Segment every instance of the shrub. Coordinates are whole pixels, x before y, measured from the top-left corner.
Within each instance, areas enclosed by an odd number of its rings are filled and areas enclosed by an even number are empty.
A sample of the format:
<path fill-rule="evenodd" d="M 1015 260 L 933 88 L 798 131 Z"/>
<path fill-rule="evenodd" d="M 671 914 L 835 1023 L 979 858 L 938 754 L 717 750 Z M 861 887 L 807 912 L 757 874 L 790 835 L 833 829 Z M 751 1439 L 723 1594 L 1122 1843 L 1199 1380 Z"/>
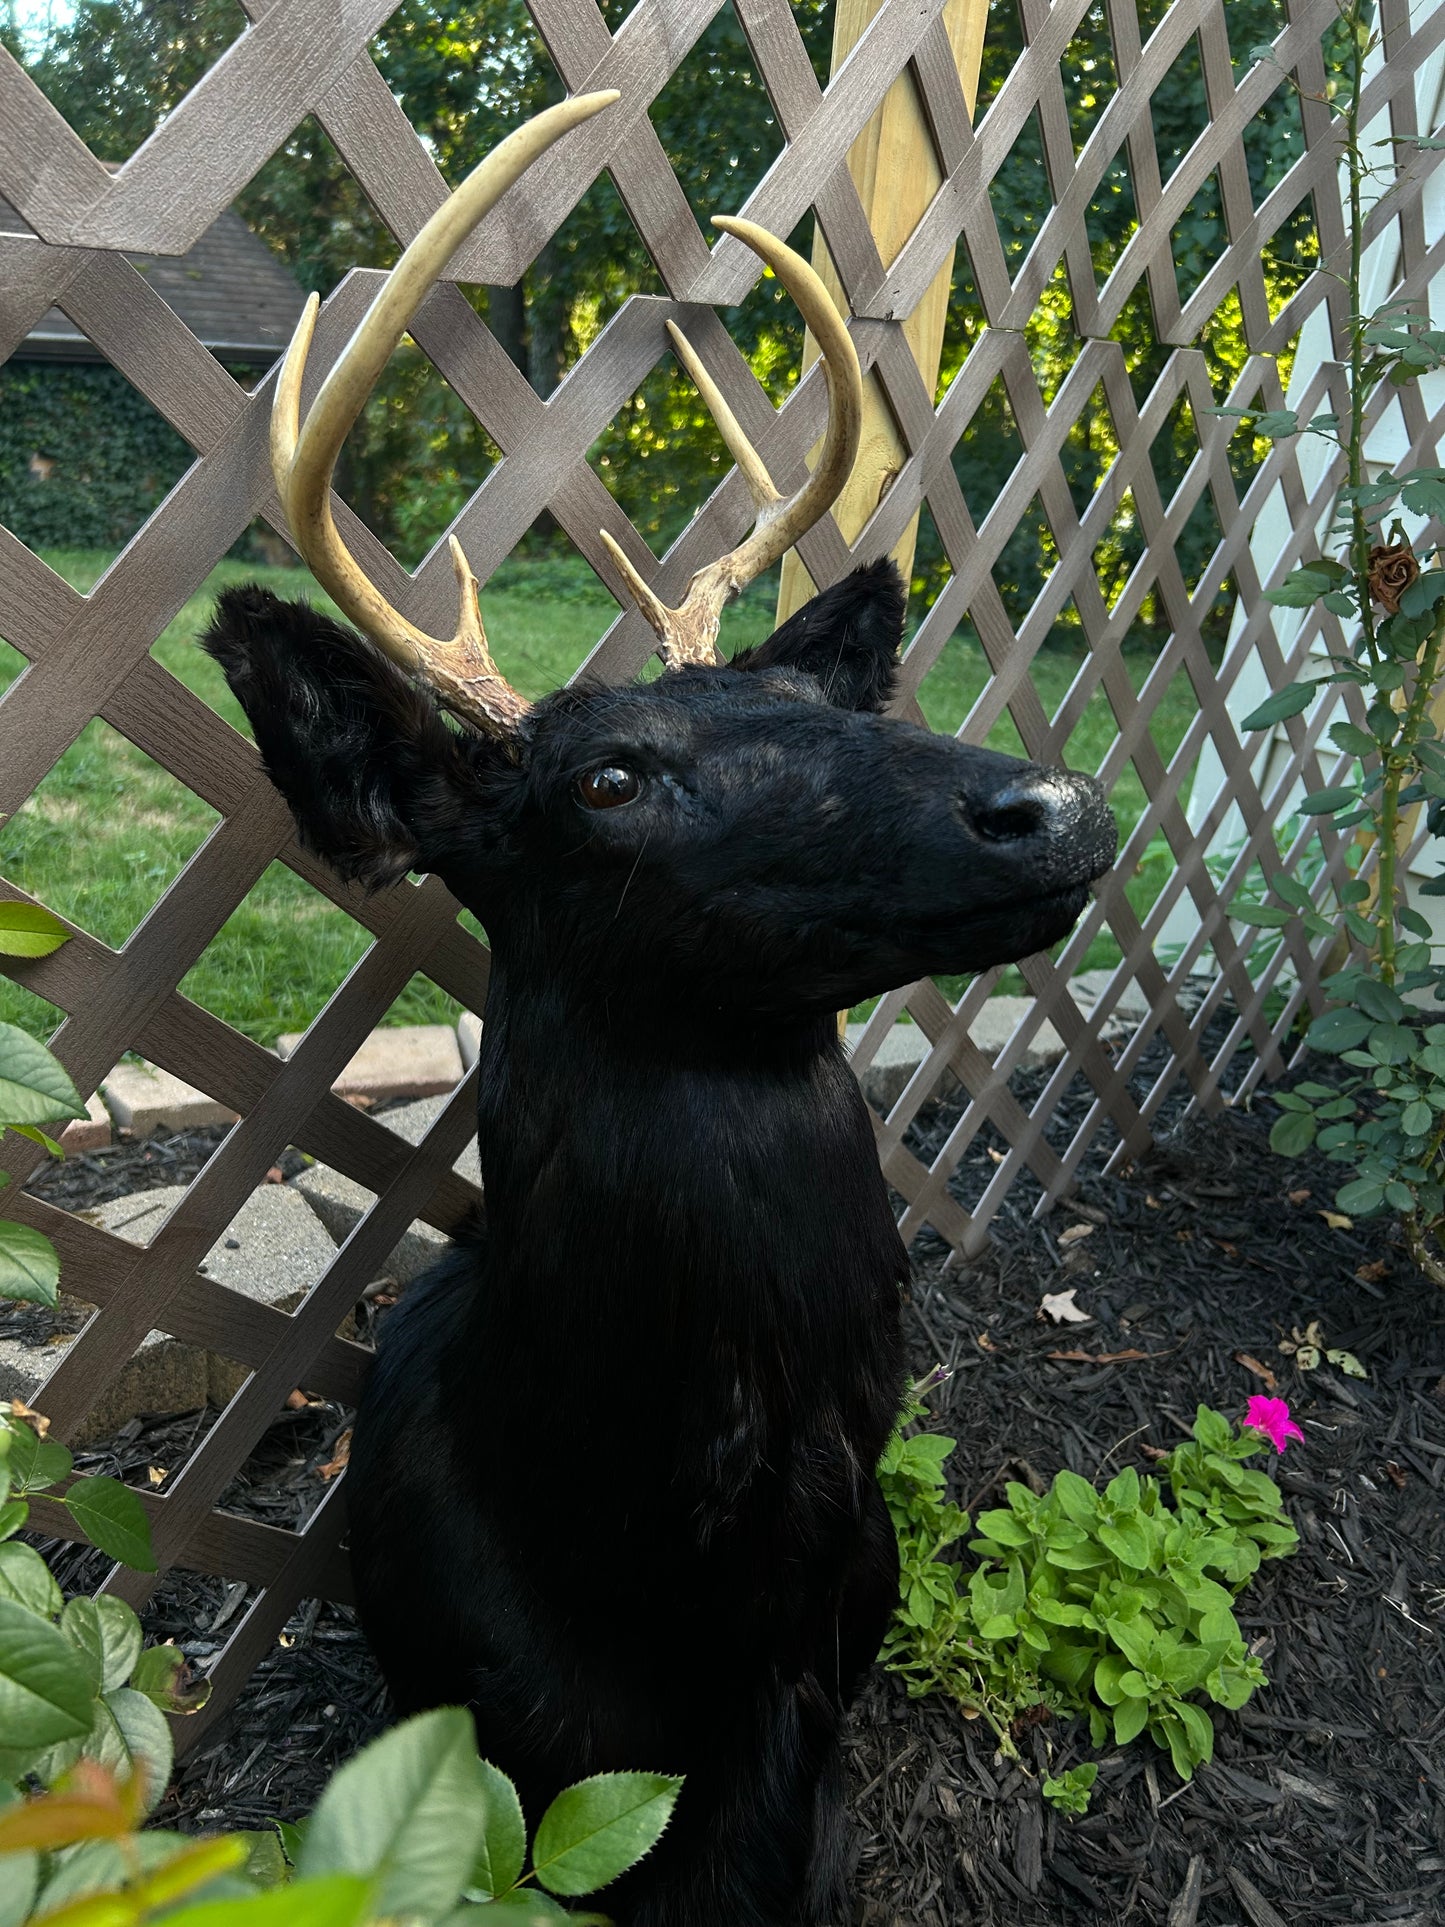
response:
<path fill-rule="evenodd" d="M 992 1727 L 1004 1752 L 1015 1755 L 1014 1730 L 1035 1708 L 1087 1717 L 1093 1744 L 1126 1744 L 1145 1733 L 1166 1750 L 1183 1780 L 1213 1755 L 1213 1725 L 1202 1699 L 1235 1710 L 1266 1680 L 1258 1660 L 1247 1649 L 1233 1611 L 1234 1599 L 1264 1558 L 1283 1556 L 1298 1544 L 1273 1480 L 1241 1463 L 1264 1447 L 1262 1435 L 1200 1405 L 1192 1437 L 1159 1461 L 1160 1480 L 1125 1468 L 1102 1490 L 1064 1469 L 1042 1497 L 1018 1482 L 1006 1486 L 1008 1506 L 981 1513 L 969 1548 L 978 1561 L 967 1573 L 941 1555 L 969 1531 L 969 1517 L 944 1497 L 944 1465 L 956 1442 L 933 1434 L 894 1435 L 879 1472 L 902 1552 L 903 1596 L 883 1649 L 884 1663 L 902 1676 L 912 1697 L 941 1691 Z M 1085 1767 L 1044 1783 L 1043 1793 L 1067 1812 L 1085 1809 L 1094 1773 Z"/>

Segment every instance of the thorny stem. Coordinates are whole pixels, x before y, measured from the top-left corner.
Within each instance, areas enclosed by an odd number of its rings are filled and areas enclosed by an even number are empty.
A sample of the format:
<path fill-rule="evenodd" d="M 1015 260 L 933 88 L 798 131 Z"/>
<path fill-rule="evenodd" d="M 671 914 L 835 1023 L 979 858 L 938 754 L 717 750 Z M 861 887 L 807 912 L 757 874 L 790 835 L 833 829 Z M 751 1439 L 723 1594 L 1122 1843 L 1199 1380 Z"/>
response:
<path fill-rule="evenodd" d="M 1372 662 L 1379 663 L 1373 610 L 1368 586 L 1370 538 L 1369 522 L 1359 498 L 1364 472 L 1364 417 L 1367 395 L 1364 371 L 1366 318 L 1362 314 L 1362 270 L 1363 238 L 1362 183 L 1366 165 L 1361 151 L 1359 118 L 1367 45 L 1363 0 L 1353 0 L 1345 16 L 1351 39 L 1350 93 L 1345 118 L 1349 188 L 1350 256 L 1348 287 L 1350 342 L 1350 425 L 1348 439 L 1348 485 L 1351 491 L 1352 561 L 1359 598 L 1363 637 Z"/>
<path fill-rule="evenodd" d="M 1436 623 L 1418 658 L 1414 687 L 1393 742 L 1385 757 L 1384 780 L 1378 827 L 1379 860 L 1375 925 L 1378 935 L 1380 975 L 1386 984 L 1393 986 L 1397 972 L 1396 877 L 1401 852 L 1398 848 L 1400 791 L 1415 772 L 1415 747 L 1428 713 L 1445 644 L 1445 623 Z"/>
<path fill-rule="evenodd" d="M 1433 1246 L 1432 1235 L 1436 1226 L 1423 1226 L 1417 1211 L 1412 1211 L 1404 1216 L 1403 1229 L 1406 1245 L 1412 1259 L 1428 1279 L 1438 1287 L 1445 1288 L 1445 1264 Z"/>

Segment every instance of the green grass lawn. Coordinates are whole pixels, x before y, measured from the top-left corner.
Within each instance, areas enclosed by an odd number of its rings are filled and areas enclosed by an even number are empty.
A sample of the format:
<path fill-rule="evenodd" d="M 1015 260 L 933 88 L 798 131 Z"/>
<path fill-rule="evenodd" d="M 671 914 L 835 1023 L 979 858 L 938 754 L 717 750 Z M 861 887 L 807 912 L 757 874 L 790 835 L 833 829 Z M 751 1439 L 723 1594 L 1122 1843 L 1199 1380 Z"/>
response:
<path fill-rule="evenodd" d="M 106 943 L 120 946 L 216 824 L 215 812 L 98 719 L 91 723 L 21 810 L 0 826 L 0 873 Z M 182 983 L 184 993 L 259 1042 L 271 1044 L 282 1031 L 304 1029 L 368 946 L 369 934 L 280 864 L 273 863 Z M 580 564 L 512 562 L 496 575 L 483 596 L 488 634 L 501 669 L 524 694 L 535 697 L 565 681 L 608 627 L 616 607 Z M 225 561 L 178 614 L 152 649 L 157 661 L 236 727 L 250 733 L 218 670 L 195 645 L 218 589 L 241 580 L 261 580 L 281 594 L 309 593 L 322 607 L 333 607 L 305 571 Z M 980 651 L 960 634 L 952 639 L 923 687 L 922 704 L 933 725 L 956 730 L 987 683 L 988 669 Z M 1096 695 L 1068 747 L 1069 763 L 1097 768 L 1116 732 L 1106 700 Z M 761 587 L 727 614 L 723 640 L 729 650 L 760 640 L 771 628 L 771 599 Z M 1192 691 L 1183 675 L 1176 677 L 1156 718 L 1155 739 L 1168 759 L 1196 711 Z M 417 977 L 389 1013 L 393 1022 L 446 1021 L 458 1007 L 426 979 Z M 61 1014 L 0 976 L 0 1017 L 47 1036 Z M 1033 678 L 1045 707 L 1052 714 L 1076 675 L 1081 656 L 1054 650 L 1037 658 Z M 75 587 L 89 591 L 107 563 L 105 555 L 60 550 L 43 559 Z M 1143 790 L 1131 768 L 1112 797 L 1125 834 L 1143 809 Z M 0 691 L 24 666 L 17 651 L 0 641 Z M 1153 899 L 1159 879 L 1133 878 L 1129 894 L 1140 911 Z M 1018 736 L 1006 720 L 988 738 L 999 749 L 1018 750 Z M 1118 950 L 1107 940 L 1093 946 L 1090 964 L 1110 962 Z M 1130 662 L 1136 686 L 1149 665 Z"/>

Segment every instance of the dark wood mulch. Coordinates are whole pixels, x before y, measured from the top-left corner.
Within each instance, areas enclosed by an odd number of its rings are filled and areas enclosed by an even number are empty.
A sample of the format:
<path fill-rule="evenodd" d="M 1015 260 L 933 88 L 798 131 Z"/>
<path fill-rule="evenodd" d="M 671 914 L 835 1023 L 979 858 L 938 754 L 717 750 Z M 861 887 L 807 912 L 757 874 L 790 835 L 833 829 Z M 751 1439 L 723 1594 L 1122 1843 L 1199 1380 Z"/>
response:
<path fill-rule="evenodd" d="M 1445 1917 L 1445 1300 L 1418 1278 L 1384 1225 L 1331 1226 L 1324 1216 L 1340 1173 L 1318 1159 L 1278 1160 L 1266 1148 L 1274 1108 L 1265 1097 L 1220 1118 L 1181 1118 L 1182 1098 L 1162 1117 L 1163 1142 L 1139 1167 L 1106 1177 L 1104 1144 L 1086 1160 L 1077 1197 L 1035 1224 L 1027 1185 L 1015 1187 L 985 1259 L 953 1271 L 923 1242 L 908 1322 L 912 1365 L 954 1368 L 934 1403 L 937 1427 L 958 1437 L 954 1496 L 977 1509 L 1011 1476 L 1108 1472 L 1176 1441 L 1202 1399 L 1236 1416 L 1261 1382 L 1237 1353 L 1272 1369 L 1307 1435 L 1276 1468 L 1304 1543 L 1295 1558 L 1268 1564 L 1241 1601 L 1240 1618 L 1272 1681 L 1241 1714 L 1218 1716 L 1216 1761 L 1185 1788 L 1147 1740 L 1104 1758 L 1088 1817 L 1061 1819 L 1039 1799 L 1036 1775 L 1090 1756 L 1085 1732 L 1046 1724 L 1020 1739 L 1028 1771 L 998 1757 L 989 1730 L 940 1700 L 908 1701 L 892 1678 L 876 1676 L 855 1716 L 848 1748 L 856 1833 L 851 1927 L 1050 1927 L 1075 1919 L 1169 1927 L 1296 1927 L 1337 1920 L 1367 1927 L 1436 1927 Z M 223 1725 L 184 1760 L 160 1817 L 182 1827 L 253 1826 L 308 1810 L 330 1770 L 382 1725 L 385 1702 L 366 1649 L 344 1609 L 307 1605 Z M 322 1405 L 280 1419 L 222 1503 L 280 1524 L 302 1518 L 315 1503 L 346 1414 Z M 246 1601 L 243 1588 L 173 1575 L 156 1591 L 149 1627 L 204 1663 Z M 93 1462 L 141 1480 L 152 1465 L 174 1471 L 205 1417 L 130 1427 Z M 1363 1382 L 1326 1365 L 1303 1375 L 1277 1345 L 1313 1320 L 1368 1368 Z M 1074 1286 L 1090 1325 L 1040 1322 L 1042 1294 Z M 957 1180 L 961 1197 L 976 1196 L 991 1167 L 982 1133 Z M 95 1578 L 96 1555 L 65 1555 L 67 1585 Z M 919 1131 L 920 1152 L 950 1126 L 942 1106 Z M 1064 1134 L 1089 1100 L 1076 1087 L 1056 1123 Z"/>

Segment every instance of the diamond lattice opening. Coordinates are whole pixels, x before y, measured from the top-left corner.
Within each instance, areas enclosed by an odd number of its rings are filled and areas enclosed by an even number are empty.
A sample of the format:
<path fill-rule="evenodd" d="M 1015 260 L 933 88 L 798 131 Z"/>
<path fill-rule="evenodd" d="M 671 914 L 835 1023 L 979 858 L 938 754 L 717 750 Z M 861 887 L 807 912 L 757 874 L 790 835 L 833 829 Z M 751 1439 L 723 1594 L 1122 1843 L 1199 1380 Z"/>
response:
<path fill-rule="evenodd" d="M 75 586 L 90 586 L 106 565 L 144 524 L 194 462 L 190 446 L 153 405 L 59 309 L 52 309 L 0 371 L 0 409 L 7 422 L 6 446 L 13 452 L 0 470 L 0 522 Z"/>
<path fill-rule="evenodd" d="M 1073 293 L 1066 264 L 1061 260 L 1056 264 L 1049 281 L 1041 291 L 1023 330 L 1040 395 L 1045 407 L 1051 407 L 1058 392 L 1077 359 L 1082 344 L 1076 322 Z"/>
<path fill-rule="evenodd" d="M 990 570 L 1015 633 L 1019 631 L 1042 592 L 1059 559 L 1058 543 L 1038 496 L 1033 495 L 1020 515 Z"/>
<path fill-rule="evenodd" d="M 1044 189 L 1047 179 L 1038 110 L 1032 110 L 989 186 L 989 197 L 1009 273 L 1015 279 L 1052 206 L 1051 199 Z"/>
<path fill-rule="evenodd" d="M 0 973 L 0 1021 L 12 1024 L 41 1041 L 48 1041 L 64 1018 L 66 1013 L 7 976 Z"/>
<path fill-rule="evenodd" d="M 1110 518 L 1107 533 L 1093 547 L 1093 566 L 1105 607 L 1112 612 L 1145 552 L 1146 545 L 1132 490 L 1125 489 Z"/>
<path fill-rule="evenodd" d="M 992 103 L 1017 65 L 1026 44 L 1019 7 L 1010 0 L 993 0 L 989 10 L 988 28 L 984 41 L 974 119 L 976 129 L 980 125 Z"/>
<path fill-rule="evenodd" d="M 1089 10 L 1060 62 L 1060 73 L 1076 155 L 1081 153 L 1095 126 L 1119 88 L 1106 12 L 1097 5 Z"/>
<path fill-rule="evenodd" d="M 217 813 L 107 724 L 93 719 L 24 804 L 0 828 L 0 867 L 7 879 L 111 947 L 119 949 L 166 890 L 218 821 Z"/>
<path fill-rule="evenodd" d="M 1210 123 L 1199 43 L 1196 36 L 1189 36 L 1150 101 L 1150 117 L 1161 182 L 1166 185 L 1187 152 Z"/>
<path fill-rule="evenodd" d="M 527 699 L 534 700 L 563 686 L 576 674 L 618 615 L 614 597 L 546 510 L 483 586 L 480 602 L 489 640 L 501 672 Z"/>
<path fill-rule="evenodd" d="M 1242 137 L 1254 206 L 1259 208 L 1304 152 L 1303 130 L 1297 98 L 1292 86 L 1282 85 L 1265 105 L 1245 126 Z"/>
<path fill-rule="evenodd" d="M 1106 281 L 1138 228 L 1137 207 L 1127 155 L 1121 150 L 1109 163 L 1085 211 L 1085 225 L 1096 275 L 1101 283 Z"/>
<path fill-rule="evenodd" d="M 1222 199 L 1217 174 L 1210 172 L 1197 190 L 1184 214 L 1171 230 L 1171 253 L 1181 302 L 1187 302 L 1227 250 L 1228 237 L 1224 222 Z"/>
<path fill-rule="evenodd" d="M 651 104 L 649 116 L 685 195 L 706 232 L 712 215 L 737 213 L 785 145 L 773 108 L 732 6 L 722 8 Z"/>
<path fill-rule="evenodd" d="M 952 565 L 934 519 L 929 502 L 925 499 L 918 514 L 907 611 L 906 636 L 910 641 L 954 574 Z M 957 728 L 958 722 L 934 725 Z"/>
<path fill-rule="evenodd" d="M 1287 303 L 1302 287 L 1319 265 L 1321 251 L 1313 194 L 1306 194 L 1282 222 L 1263 252 L 1265 291 L 1271 318 L 1276 320 Z"/>
<path fill-rule="evenodd" d="M 1060 463 L 1077 514 L 1082 517 L 1089 507 L 1119 452 L 1118 438 L 1105 390 L 1101 381 L 1076 416 L 1060 451 Z"/>
<path fill-rule="evenodd" d="M 666 287 L 609 174 L 596 179 L 526 273 L 523 290 L 490 290 L 493 332 L 498 332 L 503 315 L 511 317 L 521 294 L 525 295 L 523 311 L 515 317 L 515 339 L 498 336 L 538 393 L 546 398 L 587 352 L 631 294 L 666 295 Z"/>
<path fill-rule="evenodd" d="M 999 375 L 992 383 L 952 451 L 951 462 L 975 526 L 980 528 L 1025 456 L 1004 381 Z"/>
<path fill-rule="evenodd" d="M 279 861 L 269 865 L 179 984 L 180 993 L 263 1045 L 272 1046 L 282 1032 L 303 1032 L 329 1001 L 373 941 L 368 931 Z"/>

